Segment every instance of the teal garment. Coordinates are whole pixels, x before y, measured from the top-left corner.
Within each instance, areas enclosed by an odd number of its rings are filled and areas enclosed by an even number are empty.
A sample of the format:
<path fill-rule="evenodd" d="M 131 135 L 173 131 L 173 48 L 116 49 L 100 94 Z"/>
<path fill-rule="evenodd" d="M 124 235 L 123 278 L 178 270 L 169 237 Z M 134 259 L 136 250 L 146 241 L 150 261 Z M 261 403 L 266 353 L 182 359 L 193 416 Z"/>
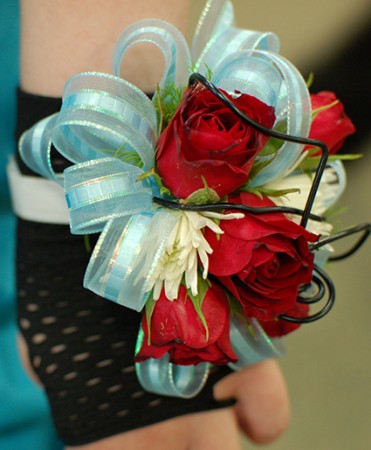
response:
<path fill-rule="evenodd" d="M 0 0 L 0 93 L 0 204 L 0 337 L 0 450 L 54 450 L 64 448 L 57 440 L 55 432 L 51 422 L 48 404 L 43 392 L 30 381 L 22 369 L 16 348 L 16 312 L 14 272 L 14 253 L 15 243 L 14 236 L 15 220 L 11 210 L 6 178 L 5 169 L 8 157 L 14 150 L 15 146 L 13 134 L 15 126 L 15 93 L 18 80 L 18 2 L 14 0 Z"/>

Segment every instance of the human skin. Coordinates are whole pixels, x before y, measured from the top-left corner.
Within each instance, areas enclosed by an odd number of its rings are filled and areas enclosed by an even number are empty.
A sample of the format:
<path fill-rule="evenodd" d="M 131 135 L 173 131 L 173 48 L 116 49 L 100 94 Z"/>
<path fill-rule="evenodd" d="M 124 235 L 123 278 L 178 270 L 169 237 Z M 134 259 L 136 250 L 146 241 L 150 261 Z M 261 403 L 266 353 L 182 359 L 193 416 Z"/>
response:
<path fill-rule="evenodd" d="M 61 97 L 65 83 L 69 77 L 83 71 L 99 71 L 112 73 L 111 62 L 112 49 L 117 38 L 123 29 L 135 21 L 144 18 L 160 18 L 170 22 L 186 34 L 189 8 L 189 0 L 137 0 L 133 2 L 129 0 L 59 0 L 21 0 L 21 88 L 30 93 L 47 96 Z M 281 373 L 276 362 L 269 360 L 228 376 L 217 383 L 213 389 L 216 400 L 237 399 L 235 406 L 215 411 L 198 413 L 172 419 L 153 425 L 113 436 L 78 448 L 89 450 L 131 450 L 145 448 L 153 450 L 241 450 L 240 430 L 254 442 L 265 443 L 276 439 L 288 426 L 290 411 L 287 390 Z M 152 92 L 161 77 L 163 62 L 152 46 L 143 46 L 129 50 L 122 67 L 122 75 L 145 92 Z M 26 344 L 20 337 L 20 347 L 25 365 L 29 367 Z"/>

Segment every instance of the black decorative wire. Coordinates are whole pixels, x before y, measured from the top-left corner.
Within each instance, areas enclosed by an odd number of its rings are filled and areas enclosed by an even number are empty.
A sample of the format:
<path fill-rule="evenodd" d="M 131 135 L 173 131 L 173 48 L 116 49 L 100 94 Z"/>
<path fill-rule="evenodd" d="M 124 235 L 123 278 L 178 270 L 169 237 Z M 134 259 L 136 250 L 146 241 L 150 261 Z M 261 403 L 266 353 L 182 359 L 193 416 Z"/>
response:
<path fill-rule="evenodd" d="M 179 202 L 158 197 L 154 197 L 153 201 L 158 204 L 167 208 L 188 211 L 218 211 L 228 209 L 238 210 L 257 215 L 271 213 L 288 213 L 303 216 L 303 211 L 297 208 L 289 207 L 281 207 L 277 206 L 267 207 L 252 207 L 245 205 L 225 202 L 221 202 L 208 204 L 184 204 Z M 310 213 L 308 218 L 320 222 L 325 221 L 325 218 L 314 214 Z"/>
<path fill-rule="evenodd" d="M 199 82 L 222 102 L 241 119 L 255 129 L 265 135 L 285 141 L 316 147 L 320 150 L 321 156 L 305 206 L 304 211 L 296 208 L 273 206 L 275 207 L 256 208 L 238 204 L 222 202 L 205 205 L 183 204 L 177 201 L 155 197 L 154 202 L 168 208 L 173 209 L 195 211 L 216 211 L 226 209 L 239 210 L 254 214 L 279 213 L 288 213 L 302 216 L 300 224 L 305 228 L 309 219 L 323 222 L 325 218 L 312 214 L 311 210 L 328 160 L 329 150 L 325 143 L 318 140 L 289 135 L 263 126 L 253 120 L 245 114 L 221 91 L 201 74 L 193 73 L 189 79 L 189 86 Z M 335 286 L 326 272 L 315 264 L 312 282 L 308 285 L 301 288 L 297 299 L 297 303 L 308 304 L 313 304 L 323 300 L 327 292 L 327 301 L 323 308 L 318 312 L 303 318 L 290 316 L 284 314 L 279 316 L 280 319 L 293 323 L 309 323 L 324 317 L 333 307 L 335 300 Z M 332 261 L 343 259 L 354 253 L 366 240 L 370 233 L 370 224 L 364 224 L 346 230 L 333 236 L 322 239 L 310 246 L 311 251 L 316 250 L 327 244 L 359 232 L 363 231 L 363 235 L 352 248 L 343 254 L 329 258 Z M 315 285 L 317 288 L 316 292 L 309 297 L 304 294 Z"/>
<path fill-rule="evenodd" d="M 313 277 L 312 282 L 308 285 L 303 286 L 299 291 L 299 295 L 298 300 L 300 303 L 307 304 L 311 304 L 316 303 L 321 300 L 322 300 L 325 294 L 325 286 L 319 277 L 315 275 L 313 275 Z M 313 285 L 315 285 L 317 289 L 316 293 L 310 297 L 304 297 L 300 294 L 307 292 L 311 287 L 312 289 Z"/>
<path fill-rule="evenodd" d="M 313 322 L 325 316 L 332 308 L 334 304 L 335 300 L 335 287 L 332 281 L 326 272 L 322 269 L 315 264 L 314 271 L 317 275 L 313 277 L 314 282 L 318 287 L 318 293 L 310 298 L 303 298 L 299 296 L 297 302 L 305 304 L 311 304 L 316 303 L 322 300 L 326 291 L 328 296 L 325 306 L 318 312 L 306 317 L 302 318 L 285 315 L 280 315 L 279 318 L 286 321 L 293 323 L 299 323 L 301 324 Z"/>
<path fill-rule="evenodd" d="M 350 256 L 356 252 L 368 238 L 371 232 L 371 223 L 366 223 L 342 231 L 338 233 L 328 237 L 322 239 L 315 243 L 310 245 L 310 251 L 316 250 L 327 244 L 331 243 L 357 233 L 363 232 L 362 235 L 356 243 L 347 251 L 339 255 L 335 255 L 329 258 L 330 261 L 338 261 L 346 258 Z"/>

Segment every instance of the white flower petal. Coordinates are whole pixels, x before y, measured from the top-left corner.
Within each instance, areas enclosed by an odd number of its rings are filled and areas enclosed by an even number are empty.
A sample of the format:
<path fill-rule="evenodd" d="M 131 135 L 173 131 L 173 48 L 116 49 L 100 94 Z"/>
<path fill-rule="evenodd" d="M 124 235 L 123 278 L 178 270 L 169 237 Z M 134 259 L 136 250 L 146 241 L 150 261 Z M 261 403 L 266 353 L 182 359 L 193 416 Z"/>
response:
<path fill-rule="evenodd" d="M 161 294 L 161 293 L 163 286 L 163 281 L 159 279 L 157 279 L 154 285 L 153 290 L 153 298 L 154 300 L 158 300 Z"/>
<path fill-rule="evenodd" d="M 203 270 L 202 275 L 205 279 L 208 273 L 209 263 L 208 255 L 213 251 L 203 233 L 204 228 L 207 227 L 218 235 L 223 233 L 220 227 L 214 220 L 231 220 L 241 218 L 244 214 L 222 214 L 210 212 L 179 211 L 176 225 L 171 229 L 166 242 L 164 251 L 158 258 L 158 264 L 152 270 L 153 259 L 157 253 L 163 239 L 162 228 L 162 216 L 153 222 L 153 226 L 143 244 L 143 248 L 147 250 L 147 257 L 143 262 L 141 273 L 141 277 L 147 280 L 147 285 L 149 290 L 153 289 L 153 294 L 155 301 L 159 298 L 163 289 L 168 300 L 173 300 L 177 298 L 181 281 L 184 277 L 187 288 L 192 290 L 193 295 L 197 295 L 198 289 L 198 272 L 199 260 Z M 148 280 L 148 273 L 151 268 L 152 272 Z"/>

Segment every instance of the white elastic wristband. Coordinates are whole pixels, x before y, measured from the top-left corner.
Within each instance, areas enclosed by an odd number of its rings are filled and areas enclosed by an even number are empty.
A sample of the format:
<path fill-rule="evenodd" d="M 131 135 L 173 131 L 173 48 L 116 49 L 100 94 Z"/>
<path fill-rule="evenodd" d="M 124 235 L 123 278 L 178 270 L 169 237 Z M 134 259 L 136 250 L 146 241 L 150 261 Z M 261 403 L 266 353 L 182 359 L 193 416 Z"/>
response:
<path fill-rule="evenodd" d="M 69 224 L 69 216 L 63 187 L 52 181 L 39 177 L 23 175 L 20 171 L 14 158 L 10 158 L 7 168 L 7 172 L 11 195 L 13 209 L 16 215 L 22 219 L 37 222 L 53 224 Z"/>

